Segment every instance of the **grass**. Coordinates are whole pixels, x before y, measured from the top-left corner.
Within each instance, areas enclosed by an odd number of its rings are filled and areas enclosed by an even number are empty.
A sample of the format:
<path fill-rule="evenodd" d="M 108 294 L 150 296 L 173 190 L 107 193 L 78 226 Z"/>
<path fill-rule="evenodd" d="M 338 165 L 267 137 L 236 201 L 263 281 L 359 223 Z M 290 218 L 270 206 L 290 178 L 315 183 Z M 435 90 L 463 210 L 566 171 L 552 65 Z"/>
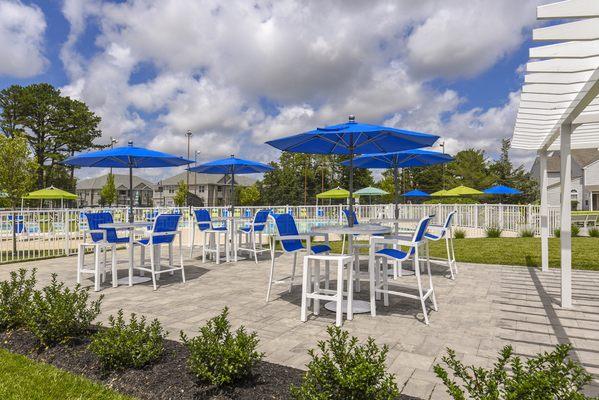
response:
<path fill-rule="evenodd" d="M 117 393 L 100 384 L 49 365 L 31 360 L 24 356 L 11 353 L 4 349 L 0 349 L 0 399 L 7 400 L 27 399 L 32 400 L 60 399 L 67 400 L 83 399 L 90 400 L 131 400 L 132 398 Z"/>
<path fill-rule="evenodd" d="M 458 262 L 510 265 L 516 265 L 540 267 L 541 245 L 540 238 L 520 237 L 516 238 L 470 238 L 454 240 L 456 258 Z M 593 270 L 599 270 L 599 238 L 583 237 L 573 237 L 572 242 L 572 264 L 574 269 Z M 549 238 L 549 267 L 560 268 L 560 238 Z M 431 242 L 431 257 L 446 257 L 445 241 L 440 242 Z M 333 252 L 341 252 L 341 242 L 332 242 Z"/>

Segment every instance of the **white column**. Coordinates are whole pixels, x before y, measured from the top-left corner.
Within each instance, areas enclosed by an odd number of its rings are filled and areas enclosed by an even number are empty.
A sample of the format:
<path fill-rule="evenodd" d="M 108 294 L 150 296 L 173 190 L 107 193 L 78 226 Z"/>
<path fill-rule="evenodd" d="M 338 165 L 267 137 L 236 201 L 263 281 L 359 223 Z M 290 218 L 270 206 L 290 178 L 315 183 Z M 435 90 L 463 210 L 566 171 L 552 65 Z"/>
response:
<path fill-rule="evenodd" d="M 565 308 L 572 306 L 571 271 L 571 192 L 571 123 L 565 123 L 561 125 L 560 140 L 560 159 L 561 163 L 560 176 L 561 188 L 560 215 L 561 231 L 560 235 L 561 253 L 561 306 Z"/>
<path fill-rule="evenodd" d="M 548 260 L 548 247 L 549 225 L 548 194 L 548 190 L 547 186 L 548 182 L 547 167 L 547 150 L 540 150 L 539 154 L 540 164 L 540 197 L 541 201 L 540 206 L 540 222 L 541 244 L 541 259 L 542 271 L 549 271 Z"/>

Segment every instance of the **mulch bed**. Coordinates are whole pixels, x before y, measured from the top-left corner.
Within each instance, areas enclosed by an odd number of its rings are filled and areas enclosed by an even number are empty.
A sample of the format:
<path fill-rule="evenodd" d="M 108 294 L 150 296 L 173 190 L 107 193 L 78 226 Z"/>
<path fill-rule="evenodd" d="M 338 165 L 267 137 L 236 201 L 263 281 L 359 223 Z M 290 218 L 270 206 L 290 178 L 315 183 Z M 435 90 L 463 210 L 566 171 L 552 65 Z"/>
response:
<path fill-rule="evenodd" d="M 214 400 L 245 399 L 249 400 L 266 399 L 291 399 L 289 388 L 292 384 L 299 385 L 303 374 L 301 370 L 263 361 L 257 365 L 251 378 L 233 387 L 222 389 L 200 382 L 188 371 L 186 364 L 188 349 L 180 342 L 165 340 L 165 352 L 158 362 L 140 370 L 131 369 L 119 372 L 102 373 L 97 357 L 87 349 L 90 339 L 86 338 L 75 340 L 68 345 L 60 345 L 47 349 L 39 349 L 36 339 L 30 332 L 21 329 L 11 332 L 0 333 L 0 345 L 9 351 L 27 356 L 32 359 L 50 364 L 67 371 L 98 381 L 119 392 L 141 399 L 169 399 L 176 400 L 199 399 Z M 418 399 L 401 395 L 402 400 Z"/>

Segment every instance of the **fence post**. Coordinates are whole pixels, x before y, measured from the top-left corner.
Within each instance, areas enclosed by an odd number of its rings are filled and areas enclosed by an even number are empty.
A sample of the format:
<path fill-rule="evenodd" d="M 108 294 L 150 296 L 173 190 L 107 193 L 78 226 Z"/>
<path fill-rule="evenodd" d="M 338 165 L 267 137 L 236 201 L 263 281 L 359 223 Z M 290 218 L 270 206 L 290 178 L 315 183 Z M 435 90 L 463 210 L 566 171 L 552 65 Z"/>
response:
<path fill-rule="evenodd" d="M 64 223 L 65 229 L 65 254 L 70 257 L 70 226 L 69 211 L 67 208 L 65 211 Z"/>

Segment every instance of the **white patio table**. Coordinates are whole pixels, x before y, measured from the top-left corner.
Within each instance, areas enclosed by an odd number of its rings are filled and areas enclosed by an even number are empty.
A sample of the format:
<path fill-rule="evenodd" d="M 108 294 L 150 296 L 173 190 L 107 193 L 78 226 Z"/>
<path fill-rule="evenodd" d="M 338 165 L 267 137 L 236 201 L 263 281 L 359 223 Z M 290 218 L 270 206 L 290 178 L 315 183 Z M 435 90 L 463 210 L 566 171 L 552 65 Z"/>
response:
<path fill-rule="evenodd" d="M 152 279 L 148 277 L 138 276 L 133 276 L 134 254 L 134 231 L 137 229 L 141 229 L 153 226 L 153 221 L 146 221 L 142 222 L 127 222 L 107 223 L 98 225 L 100 229 L 114 229 L 117 231 L 129 231 L 129 241 L 128 245 L 129 249 L 129 267 L 128 265 L 129 272 L 128 277 L 122 278 L 118 280 L 118 284 L 128 284 L 130 287 L 134 284 L 146 282 Z"/>
<path fill-rule="evenodd" d="M 354 235 L 384 235 L 391 232 L 391 228 L 386 226 L 374 224 L 358 224 L 351 227 L 344 225 L 331 225 L 314 227 L 309 234 L 318 234 L 325 233 L 343 235 L 348 235 L 348 248 L 353 250 L 353 239 Z M 362 300 L 353 300 L 352 307 L 353 313 L 365 313 L 370 312 L 370 303 Z M 359 253 L 354 251 L 354 263 L 358 278 L 359 280 Z M 336 302 L 333 301 L 325 304 L 325 308 L 330 311 L 336 312 Z M 342 304 L 343 310 L 347 310 L 347 301 L 343 300 Z"/>
<path fill-rule="evenodd" d="M 211 218 L 212 222 L 226 222 L 229 233 L 229 239 L 230 243 L 229 250 L 230 258 L 227 256 L 227 260 L 232 260 L 232 262 L 237 262 L 237 246 L 236 237 L 237 239 L 236 231 L 236 227 L 243 225 L 247 221 L 251 220 L 251 218 L 232 216 L 226 216 L 228 217 L 223 217 Z"/>

